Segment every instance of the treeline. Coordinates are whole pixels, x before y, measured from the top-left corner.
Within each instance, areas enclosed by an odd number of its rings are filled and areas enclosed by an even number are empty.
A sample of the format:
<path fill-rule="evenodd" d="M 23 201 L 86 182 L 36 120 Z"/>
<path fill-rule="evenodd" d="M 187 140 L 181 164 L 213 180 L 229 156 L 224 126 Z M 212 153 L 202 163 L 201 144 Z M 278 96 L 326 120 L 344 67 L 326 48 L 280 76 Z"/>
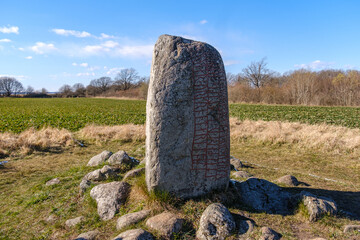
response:
<path fill-rule="evenodd" d="M 146 99 L 147 89 L 148 77 L 140 77 L 137 72 L 134 68 L 129 68 L 127 69 L 123 69 L 116 75 L 114 79 L 106 76 L 95 79 L 90 81 L 89 85 L 85 86 L 81 83 L 77 83 L 72 86 L 65 84 L 59 89 L 58 94 L 61 97 L 94 97 L 98 96 L 117 97 L 122 97 L 137 98 Z"/>
<path fill-rule="evenodd" d="M 305 69 L 296 70 L 282 74 L 277 73 L 267 68 L 266 60 L 262 59 L 261 61 L 252 63 L 244 69 L 238 74 L 227 73 L 227 77 L 229 89 L 229 101 L 234 102 L 277 104 L 304 105 L 319 105 L 332 106 L 336 105 L 343 106 L 360 106 L 360 71 L 354 70 L 342 71 L 344 70 L 323 70 L 317 72 Z"/>

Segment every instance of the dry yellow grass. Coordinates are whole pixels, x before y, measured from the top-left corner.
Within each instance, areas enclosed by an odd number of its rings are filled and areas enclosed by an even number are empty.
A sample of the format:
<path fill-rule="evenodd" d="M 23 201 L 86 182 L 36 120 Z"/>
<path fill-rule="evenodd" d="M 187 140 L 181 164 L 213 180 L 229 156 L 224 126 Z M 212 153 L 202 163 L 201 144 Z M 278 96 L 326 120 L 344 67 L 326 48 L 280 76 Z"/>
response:
<path fill-rule="evenodd" d="M 91 140 L 95 140 L 96 142 L 111 141 L 115 140 L 130 141 L 140 141 L 145 139 L 145 125 L 124 124 L 126 125 L 109 126 L 105 126 L 89 125 L 79 131 L 78 133 L 80 137 Z"/>
<path fill-rule="evenodd" d="M 234 140 L 239 140 L 249 138 L 253 138 L 260 141 L 275 143 L 284 143 L 297 144 L 302 147 L 315 148 L 327 151 L 333 151 L 338 153 L 345 152 L 352 152 L 360 150 L 360 129 L 352 129 L 339 126 L 325 125 L 327 124 L 313 125 L 292 122 L 270 121 L 252 121 L 248 120 L 240 121 L 234 118 L 230 118 L 230 126 L 231 138 Z"/>
<path fill-rule="evenodd" d="M 12 152 L 20 150 L 22 154 L 26 154 L 30 153 L 35 150 L 45 150 L 49 149 L 69 146 L 73 144 L 74 140 L 70 131 L 63 129 L 59 129 L 49 127 L 38 130 L 32 128 L 25 131 L 19 134 L 5 133 L 0 133 L 0 155 L 6 155 Z"/>

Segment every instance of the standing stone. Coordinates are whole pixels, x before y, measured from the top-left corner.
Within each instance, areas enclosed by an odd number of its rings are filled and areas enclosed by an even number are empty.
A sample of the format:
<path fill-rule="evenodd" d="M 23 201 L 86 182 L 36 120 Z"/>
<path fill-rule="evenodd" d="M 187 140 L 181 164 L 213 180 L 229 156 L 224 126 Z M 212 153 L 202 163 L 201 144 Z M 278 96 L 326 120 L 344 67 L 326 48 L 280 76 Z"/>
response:
<path fill-rule="evenodd" d="M 155 189 L 167 191 L 181 198 L 196 197 L 216 189 L 224 189 L 228 188 L 230 168 L 229 158 L 230 142 L 228 104 L 226 76 L 222 59 L 217 50 L 208 44 L 179 37 L 166 35 L 161 35 L 158 40 L 154 49 L 147 103 L 146 132 L 146 180 L 149 191 Z"/>

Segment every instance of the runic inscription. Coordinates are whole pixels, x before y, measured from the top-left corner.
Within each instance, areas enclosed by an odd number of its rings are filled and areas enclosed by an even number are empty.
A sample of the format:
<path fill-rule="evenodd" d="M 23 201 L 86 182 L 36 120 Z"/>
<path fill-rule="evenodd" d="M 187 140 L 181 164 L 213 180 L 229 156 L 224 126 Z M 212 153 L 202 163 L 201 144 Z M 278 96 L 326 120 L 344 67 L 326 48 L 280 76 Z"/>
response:
<path fill-rule="evenodd" d="M 199 196 L 218 189 L 222 190 L 227 188 L 229 183 L 230 164 L 229 157 L 230 141 L 226 76 L 223 63 L 220 55 L 215 48 L 206 43 L 194 41 L 175 36 L 161 35 L 155 45 L 149 85 L 146 113 L 146 181 L 149 192 L 155 189 L 166 191 L 182 198 L 189 198 Z"/>
<path fill-rule="evenodd" d="M 211 58 L 206 53 L 201 55 L 196 55 L 194 62 L 194 134 L 192 146 L 192 170 L 197 172 L 210 180 L 215 180 L 226 177 L 228 173 L 229 159 L 229 154 L 225 140 L 227 136 L 229 127 L 228 122 L 227 104 L 226 87 L 226 80 L 224 76 L 219 73 L 219 69 L 215 67 Z"/>

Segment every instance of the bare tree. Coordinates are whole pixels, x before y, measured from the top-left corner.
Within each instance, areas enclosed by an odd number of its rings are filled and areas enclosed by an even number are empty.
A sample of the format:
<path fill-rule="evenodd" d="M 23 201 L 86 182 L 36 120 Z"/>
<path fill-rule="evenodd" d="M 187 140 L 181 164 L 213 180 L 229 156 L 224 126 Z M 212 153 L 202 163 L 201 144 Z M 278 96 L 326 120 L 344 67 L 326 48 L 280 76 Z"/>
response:
<path fill-rule="evenodd" d="M 257 62 L 253 62 L 248 66 L 242 70 L 243 74 L 243 77 L 248 81 L 250 85 L 258 90 L 258 101 L 262 100 L 261 99 L 261 88 L 267 84 L 271 79 L 273 74 L 273 72 L 267 68 L 267 65 L 266 58 L 264 58 Z"/>
<path fill-rule="evenodd" d="M 62 97 L 69 97 L 73 94 L 71 86 L 67 84 L 63 85 L 63 86 L 59 88 L 59 92 L 61 93 Z"/>
<path fill-rule="evenodd" d="M 28 86 L 25 91 L 27 95 L 29 95 L 33 94 L 35 90 L 34 89 L 32 86 Z"/>
<path fill-rule="evenodd" d="M 103 93 L 107 91 L 112 84 L 112 81 L 110 77 L 100 77 L 102 78 L 92 80 L 90 83 L 90 86 L 94 87 L 99 90 L 100 93 Z"/>
<path fill-rule="evenodd" d="M 4 76 L 6 77 L 0 77 L 0 92 L 3 92 L 3 95 L 7 97 L 11 96 L 12 95 L 16 95 L 22 91 L 24 90 L 23 85 L 13 77 L 8 77 Z"/>
<path fill-rule="evenodd" d="M 120 89 L 125 91 L 131 88 L 134 83 L 139 80 L 139 77 L 137 71 L 133 68 L 129 68 L 127 69 L 123 69 L 119 72 L 115 78 L 115 85 Z"/>
<path fill-rule="evenodd" d="M 77 83 L 73 85 L 72 90 L 77 97 L 84 97 L 86 93 L 86 89 L 84 85 L 81 83 Z"/>

